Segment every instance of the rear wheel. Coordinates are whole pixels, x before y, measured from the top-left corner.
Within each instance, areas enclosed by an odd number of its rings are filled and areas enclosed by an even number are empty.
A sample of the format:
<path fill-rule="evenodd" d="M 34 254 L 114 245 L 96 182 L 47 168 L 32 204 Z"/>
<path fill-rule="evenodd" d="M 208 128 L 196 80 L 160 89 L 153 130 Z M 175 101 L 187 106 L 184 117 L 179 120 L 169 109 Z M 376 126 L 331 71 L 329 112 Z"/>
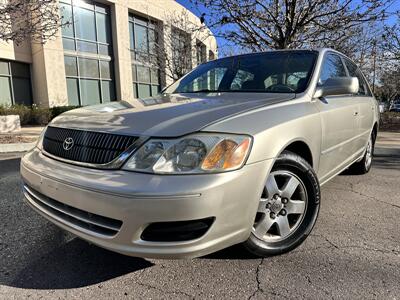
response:
<path fill-rule="evenodd" d="M 374 150 L 375 136 L 374 132 L 373 131 L 368 141 L 362 160 L 354 163 L 354 164 L 350 166 L 349 170 L 348 170 L 350 174 L 355 174 L 360 175 L 365 174 L 369 172 L 371 168 Z"/>
<path fill-rule="evenodd" d="M 249 238 L 243 245 L 252 253 L 262 257 L 279 254 L 292 250 L 298 246 L 304 241 L 311 231 L 316 221 L 319 212 L 320 194 L 320 189 L 317 177 L 312 168 L 304 159 L 293 153 L 284 151 L 276 161 L 273 168 L 266 181 L 260 200 L 251 234 Z"/>

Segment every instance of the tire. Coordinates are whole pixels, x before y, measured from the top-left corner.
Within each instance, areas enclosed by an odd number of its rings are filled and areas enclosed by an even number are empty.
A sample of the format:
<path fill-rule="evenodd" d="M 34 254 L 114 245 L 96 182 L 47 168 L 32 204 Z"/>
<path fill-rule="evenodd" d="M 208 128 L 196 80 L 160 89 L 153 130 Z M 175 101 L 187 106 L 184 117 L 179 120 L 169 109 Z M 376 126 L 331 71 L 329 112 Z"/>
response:
<path fill-rule="evenodd" d="M 312 230 L 316 222 L 319 211 L 321 194 L 319 182 L 313 168 L 301 157 L 289 151 L 284 151 L 277 159 L 269 175 L 261 197 L 250 236 L 244 244 L 245 248 L 254 255 L 264 257 L 281 254 L 292 250 L 299 246 L 307 237 Z"/>
<path fill-rule="evenodd" d="M 348 170 L 347 174 L 358 175 L 362 175 L 368 173 L 371 169 L 374 150 L 375 142 L 376 137 L 374 132 L 372 132 L 368 141 L 365 151 L 364 155 L 361 161 L 356 162 L 351 165 Z"/>

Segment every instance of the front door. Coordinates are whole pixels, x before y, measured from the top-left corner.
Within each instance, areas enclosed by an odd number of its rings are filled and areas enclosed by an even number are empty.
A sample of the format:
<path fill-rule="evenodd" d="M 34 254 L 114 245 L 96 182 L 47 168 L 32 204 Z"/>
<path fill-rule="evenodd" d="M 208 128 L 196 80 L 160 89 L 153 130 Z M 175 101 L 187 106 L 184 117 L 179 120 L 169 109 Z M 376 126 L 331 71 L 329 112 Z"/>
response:
<path fill-rule="evenodd" d="M 352 158 L 356 150 L 355 136 L 357 135 L 356 130 L 355 117 L 358 113 L 359 108 L 357 103 L 353 101 L 352 95 L 338 95 L 336 96 L 328 96 L 321 100 L 318 99 L 314 102 L 321 114 L 322 138 L 321 153 L 318 174 L 321 182 L 327 180 L 345 166 Z M 346 77 L 347 74 L 341 58 L 336 54 L 328 52 L 325 56 L 322 67 L 319 80 L 319 84 L 323 84 L 328 78 L 339 77 Z"/>

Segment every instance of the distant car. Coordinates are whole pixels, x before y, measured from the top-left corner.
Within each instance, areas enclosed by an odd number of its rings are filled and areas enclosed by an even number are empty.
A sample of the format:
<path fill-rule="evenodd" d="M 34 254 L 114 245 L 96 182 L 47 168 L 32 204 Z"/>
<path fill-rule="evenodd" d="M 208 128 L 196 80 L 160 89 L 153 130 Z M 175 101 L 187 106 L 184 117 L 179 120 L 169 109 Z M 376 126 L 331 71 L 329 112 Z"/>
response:
<path fill-rule="evenodd" d="M 36 147 L 22 157 L 21 171 L 27 203 L 50 221 L 82 238 L 100 246 L 123 254 L 142 257 L 183 258 L 201 256 L 241 242 L 251 252 L 262 257 L 287 252 L 301 244 L 310 233 L 317 219 L 321 200 L 321 186 L 349 167 L 359 174 L 367 173 L 371 167 L 379 115 L 377 103 L 358 67 L 343 54 L 329 49 L 276 51 L 221 58 L 201 65 L 168 88 L 159 96 L 134 102 L 117 102 L 70 111 L 54 119 L 44 131 Z M 347 221 L 337 220 L 338 227 Z"/>
<path fill-rule="evenodd" d="M 391 112 L 400 112 L 400 103 L 399 103 L 392 105 L 389 110 Z"/>

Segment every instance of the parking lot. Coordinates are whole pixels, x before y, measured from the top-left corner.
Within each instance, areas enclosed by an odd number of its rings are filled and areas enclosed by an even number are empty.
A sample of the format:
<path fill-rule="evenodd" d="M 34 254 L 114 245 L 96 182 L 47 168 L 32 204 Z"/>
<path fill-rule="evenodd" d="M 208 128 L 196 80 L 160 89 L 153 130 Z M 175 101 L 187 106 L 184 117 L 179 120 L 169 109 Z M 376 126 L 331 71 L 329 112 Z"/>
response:
<path fill-rule="evenodd" d="M 261 299 L 282 298 L 297 299 L 301 298 L 314 299 L 400 299 L 400 133 L 384 133 L 379 137 L 373 168 L 369 174 L 362 176 L 340 175 L 323 187 L 321 212 L 315 229 L 305 243 L 294 251 L 284 255 L 262 259 L 250 257 L 239 247 L 233 247 L 208 256 L 191 260 L 161 260 L 126 257 L 96 247 L 65 233 L 32 211 L 22 200 L 19 173 L 19 155 L 3 155 L 0 160 L 0 298 L 7 299 L 31 298 L 68 299 L 144 298 L 161 299 L 212 298 Z"/>

